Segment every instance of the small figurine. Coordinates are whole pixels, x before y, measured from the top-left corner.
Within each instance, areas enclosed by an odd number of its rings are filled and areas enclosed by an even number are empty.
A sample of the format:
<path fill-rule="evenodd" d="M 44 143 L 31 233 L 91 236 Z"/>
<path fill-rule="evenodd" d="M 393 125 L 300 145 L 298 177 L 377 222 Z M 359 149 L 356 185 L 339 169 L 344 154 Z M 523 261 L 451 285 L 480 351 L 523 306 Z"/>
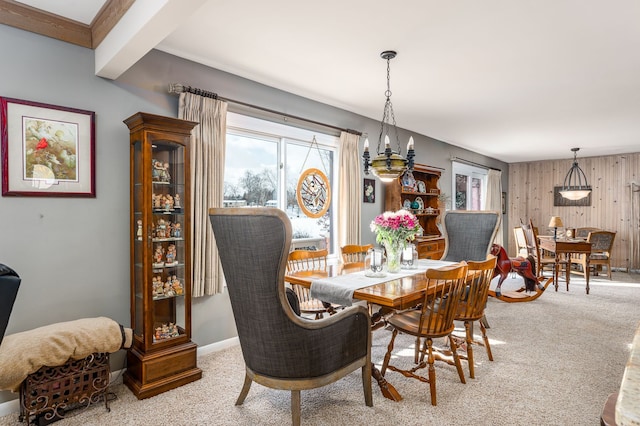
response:
<path fill-rule="evenodd" d="M 165 182 L 169 183 L 171 179 L 171 177 L 169 171 L 169 163 L 165 162 L 163 166 L 162 175 L 162 180 Z"/>
<path fill-rule="evenodd" d="M 163 198 L 162 194 L 152 194 L 153 203 L 153 207 L 156 209 L 160 209 L 162 208 Z"/>
<path fill-rule="evenodd" d="M 184 291 L 183 287 L 180 281 L 180 280 L 177 279 L 176 275 L 173 275 L 171 279 L 172 281 L 172 286 L 176 295 L 182 295 Z"/>
<path fill-rule="evenodd" d="M 158 267 L 164 266 L 163 259 L 164 253 L 164 249 L 161 245 L 157 245 L 154 254 L 154 262 L 153 266 Z"/>
<path fill-rule="evenodd" d="M 175 194 L 174 201 L 174 208 L 177 209 L 181 209 L 181 199 L 180 194 Z"/>
<path fill-rule="evenodd" d="M 163 163 L 158 160 L 153 159 L 155 160 L 152 160 L 152 180 L 155 181 L 162 181 L 164 176 L 163 167 Z"/>
<path fill-rule="evenodd" d="M 174 200 L 172 196 L 168 194 L 164 197 L 164 208 L 166 211 L 170 211 L 173 210 L 174 202 Z"/>
<path fill-rule="evenodd" d="M 172 237 L 177 238 L 181 238 L 181 225 L 180 223 L 176 223 L 172 225 Z"/>
<path fill-rule="evenodd" d="M 143 232 L 142 227 L 142 220 L 138 219 L 140 220 L 137 220 L 137 239 L 140 241 L 142 241 L 142 236 Z"/>
<path fill-rule="evenodd" d="M 167 225 L 164 219 L 160 218 L 157 223 L 156 230 L 156 237 L 162 239 L 167 238 L 168 234 L 167 233 Z"/>
<path fill-rule="evenodd" d="M 170 244 L 168 247 L 166 254 L 166 259 L 165 266 L 172 266 L 177 265 L 176 257 L 177 253 L 176 251 L 176 247 L 174 244 Z"/>

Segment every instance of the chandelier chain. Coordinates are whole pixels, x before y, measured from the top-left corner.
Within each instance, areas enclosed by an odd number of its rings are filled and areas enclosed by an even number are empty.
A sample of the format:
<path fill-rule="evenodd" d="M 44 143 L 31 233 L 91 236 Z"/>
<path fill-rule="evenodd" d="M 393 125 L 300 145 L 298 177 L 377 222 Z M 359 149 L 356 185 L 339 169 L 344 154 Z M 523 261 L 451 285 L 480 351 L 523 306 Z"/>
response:
<path fill-rule="evenodd" d="M 386 126 L 387 134 L 389 137 L 389 128 L 391 124 L 394 130 L 397 149 L 397 154 L 401 156 L 401 149 L 395 116 L 395 115 L 391 101 L 391 97 L 392 93 L 390 89 L 390 61 L 394 56 L 386 56 L 387 64 L 387 88 L 385 92 L 386 101 L 383 110 L 383 116 L 381 122 L 380 132 L 378 140 L 377 153 L 380 154 L 384 152 L 380 150 L 381 145 L 385 131 Z"/>

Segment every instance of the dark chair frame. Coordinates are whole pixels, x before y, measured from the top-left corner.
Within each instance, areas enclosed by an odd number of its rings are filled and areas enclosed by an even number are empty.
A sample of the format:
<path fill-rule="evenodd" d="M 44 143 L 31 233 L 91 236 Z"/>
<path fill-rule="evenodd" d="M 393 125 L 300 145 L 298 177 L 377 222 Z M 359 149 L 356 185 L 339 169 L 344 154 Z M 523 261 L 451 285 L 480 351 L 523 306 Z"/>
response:
<path fill-rule="evenodd" d="M 21 282 L 21 279 L 15 271 L 9 267 L 3 264 L 0 264 L 0 345 L 4 337 L 14 303 L 17 297 L 18 290 Z"/>

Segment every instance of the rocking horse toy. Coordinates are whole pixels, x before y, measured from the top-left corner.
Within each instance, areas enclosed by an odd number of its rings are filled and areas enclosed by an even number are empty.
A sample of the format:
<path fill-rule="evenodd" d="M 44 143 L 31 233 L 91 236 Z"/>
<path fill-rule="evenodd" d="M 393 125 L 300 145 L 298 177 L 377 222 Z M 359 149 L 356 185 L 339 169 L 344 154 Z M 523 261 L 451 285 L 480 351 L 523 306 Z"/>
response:
<path fill-rule="evenodd" d="M 489 290 L 489 295 L 505 302 L 526 302 L 534 300 L 538 298 L 550 284 L 553 280 L 553 277 L 549 278 L 543 285 L 541 283 L 545 277 L 536 277 L 536 270 L 535 259 L 530 254 L 526 259 L 520 256 L 515 258 L 509 258 L 504 248 L 494 243 L 491 248 L 491 254 L 497 257 L 497 262 L 493 277 L 500 276 L 498 283 L 495 290 Z M 501 286 L 508 275 L 512 271 L 523 277 L 525 284 L 523 287 L 515 291 L 502 293 Z"/>

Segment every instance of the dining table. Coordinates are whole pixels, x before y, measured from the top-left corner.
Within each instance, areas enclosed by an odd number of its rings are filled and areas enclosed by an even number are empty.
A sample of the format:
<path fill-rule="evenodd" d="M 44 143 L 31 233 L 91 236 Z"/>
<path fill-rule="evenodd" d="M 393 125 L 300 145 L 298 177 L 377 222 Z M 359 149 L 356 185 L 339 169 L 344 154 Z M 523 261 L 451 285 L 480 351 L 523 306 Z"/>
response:
<path fill-rule="evenodd" d="M 348 306 L 357 301 L 366 301 L 369 306 L 378 305 L 381 309 L 372 315 L 372 329 L 378 323 L 382 323 L 384 312 L 390 312 L 412 308 L 420 304 L 432 289 L 428 287 L 428 282 L 425 275 L 427 269 L 438 268 L 455 264 L 454 262 L 425 259 L 419 259 L 408 269 L 402 269 L 397 273 L 382 272 L 374 273 L 362 264 L 348 267 L 341 264 L 328 265 L 327 270 L 306 270 L 285 273 L 285 282 L 310 288 L 312 297 L 328 302 Z M 381 374 L 372 362 L 372 376 L 377 381 L 382 393 L 387 398 L 395 401 L 399 401 L 403 398 L 395 389 Z"/>
<path fill-rule="evenodd" d="M 554 267 L 554 280 L 555 290 L 558 291 L 558 275 L 561 263 L 563 259 L 567 262 L 566 271 L 566 284 L 567 292 L 569 289 L 570 276 L 572 255 L 586 254 L 586 266 L 585 270 L 586 294 L 589 294 L 589 259 L 591 252 L 591 243 L 582 238 L 555 238 L 552 236 L 538 236 L 538 240 L 540 249 L 554 253 L 555 262 Z"/>

